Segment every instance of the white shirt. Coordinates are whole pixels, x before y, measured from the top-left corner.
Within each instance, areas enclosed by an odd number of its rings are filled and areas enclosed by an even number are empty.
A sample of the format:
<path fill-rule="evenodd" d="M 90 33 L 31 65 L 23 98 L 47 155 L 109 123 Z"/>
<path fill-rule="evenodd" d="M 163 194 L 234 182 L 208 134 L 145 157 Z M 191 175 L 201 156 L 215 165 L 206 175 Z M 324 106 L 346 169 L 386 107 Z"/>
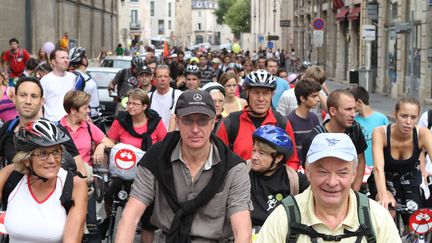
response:
<path fill-rule="evenodd" d="M 99 99 L 99 97 L 97 85 L 96 81 L 90 76 L 87 73 L 76 70 L 77 71 L 81 74 L 85 81 L 85 85 L 84 90 L 86 93 L 90 94 L 91 98 L 89 104 L 91 113 L 90 116 L 93 117 L 98 115 L 99 114 L 97 110 L 97 107 L 98 109 L 100 104 Z"/>
<path fill-rule="evenodd" d="M 160 94 L 156 91 L 149 94 L 151 104 L 150 108 L 158 112 L 158 113 L 161 117 L 164 124 L 167 130 L 168 130 L 169 122 L 171 115 L 174 114 L 176 103 L 179 96 L 181 95 L 182 91 L 176 89 L 170 88 L 170 90 L 166 93 L 162 95 Z M 172 98 L 172 92 L 176 92 L 174 94 L 174 101 Z"/>
<path fill-rule="evenodd" d="M 418 123 L 419 127 L 427 128 L 428 124 L 428 110 L 421 115 L 421 116 Z M 431 159 L 429 155 L 429 153 L 426 157 L 426 171 L 430 174 L 432 174 L 432 164 Z M 432 132 L 432 128 L 431 126 L 431 130 Z"/>
<path fill-rule="evenodd" d="M 5 226 L 10 238 L 10 243 L 53 243 L 62 242 L 65 224 L 67 216 L 65 208 L 61 205 L 60 198 L 62 194 L 63 188 L 67 173 L 64 169 L 60 169 L 57 178 L 56 187 L 51 195 L 49 195 L 44 201 L 39 202 L 35 199 L 29 186 L 28 175 L 24 175 L 23 177 L 9 196 L 5 219 Z"/>
<path fill-rule="evenodd" d="M 58 121 L 67 114 L 63 107 L 63 103 L 65 94 L 69 91 L 74 89 L 76 77 L 73 73 L 67 72 L 61 77 L 57 76 L 52 72 L 50 72 L 40 80 L 44 93 L 44 117 L 51 121 Z"/>

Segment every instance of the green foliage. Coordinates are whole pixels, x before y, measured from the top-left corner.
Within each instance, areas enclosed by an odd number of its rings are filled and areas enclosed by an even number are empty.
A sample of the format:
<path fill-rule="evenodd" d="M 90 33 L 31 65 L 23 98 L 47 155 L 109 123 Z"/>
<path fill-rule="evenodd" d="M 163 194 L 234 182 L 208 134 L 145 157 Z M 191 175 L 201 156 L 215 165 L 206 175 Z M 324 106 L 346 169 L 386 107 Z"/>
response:
<path fill-rule="evenodd" d="M 226 13 L 227 13 L 229 9 L 236 1 L 237 0 L 218 0 L 218 7 L 215 11 L 214 14 L 216 15 L 217 19 L 217 23 L 220 24 L 220 25 L 225 23 L 224 21 L 224 17 Z"/>
<path fill-rule="evenodd" d="M 248 32 L 250 32 L 251 24 L 251 5 L 250 0 L 236 0 L 234 4 L 230 7 L 226 13 L 224 18 L 225 22 L 232 30 L 234 34 L 239 35 L 239 33 Z"/>

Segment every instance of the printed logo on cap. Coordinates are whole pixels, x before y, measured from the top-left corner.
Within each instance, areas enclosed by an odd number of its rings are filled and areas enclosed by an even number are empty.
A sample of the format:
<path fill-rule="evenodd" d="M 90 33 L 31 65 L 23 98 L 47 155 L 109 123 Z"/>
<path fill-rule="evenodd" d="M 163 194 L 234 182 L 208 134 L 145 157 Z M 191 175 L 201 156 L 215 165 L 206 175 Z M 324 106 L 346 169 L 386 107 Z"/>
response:
<path fill-rule="evenodd" d="M 114 161 L 118 168 L 126 170 L 133 168 L 137 162 L 137 159 L 135 154 L 133 151 L 126 148 L 124 149 L 122 149 L 118 150 L 114 157 Z"/>
<path fill-rule="evenodd" d="M 334 146 L 338 143 L 336 142 L 340 142 L 340 141 L 339 139 L 331 138 L 332 139 L 328 138 L 325 138 L 329 146 Z"/>
<path fill-rule="evenodd" d="M 193 100 L 196 101 L 201 101 L 202 99 L 202 95 L 198 93 L 193 95 Z"/>
<path fill-rule="evenodd" d="M 409 221 L 409 225 L 411 229 L 412 230 L 417 234 L 425 234 L 431 231 L 432 229 L 432 210 L 427 208 L 423 208 L 416 211 L 410 216 Z"/>

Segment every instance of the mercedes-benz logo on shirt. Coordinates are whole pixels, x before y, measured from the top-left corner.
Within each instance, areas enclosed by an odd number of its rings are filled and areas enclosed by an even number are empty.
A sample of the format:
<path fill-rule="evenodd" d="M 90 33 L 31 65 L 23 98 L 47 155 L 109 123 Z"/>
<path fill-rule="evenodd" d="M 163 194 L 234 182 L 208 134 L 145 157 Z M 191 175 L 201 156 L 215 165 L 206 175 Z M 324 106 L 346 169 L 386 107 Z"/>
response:
<path fill-rule="evenodd" d="M 201 94 L 197 94 L 199 93 L 193 95 L 193 100 L 196 101 L 201 101 L 202 99 L 202 98 Z"/>

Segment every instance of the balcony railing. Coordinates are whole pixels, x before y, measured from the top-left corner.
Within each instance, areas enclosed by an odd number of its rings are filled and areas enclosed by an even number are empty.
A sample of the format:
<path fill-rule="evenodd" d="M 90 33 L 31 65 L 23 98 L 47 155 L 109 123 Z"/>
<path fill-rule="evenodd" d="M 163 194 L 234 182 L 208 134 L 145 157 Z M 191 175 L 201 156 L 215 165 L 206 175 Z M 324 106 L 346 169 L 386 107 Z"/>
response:
<path fill-rule="evenodd" d="M 130 29 L 133 30 L 140 30 L 141 28 L 141 27 L 140 23 L 130 23 Z"/>

